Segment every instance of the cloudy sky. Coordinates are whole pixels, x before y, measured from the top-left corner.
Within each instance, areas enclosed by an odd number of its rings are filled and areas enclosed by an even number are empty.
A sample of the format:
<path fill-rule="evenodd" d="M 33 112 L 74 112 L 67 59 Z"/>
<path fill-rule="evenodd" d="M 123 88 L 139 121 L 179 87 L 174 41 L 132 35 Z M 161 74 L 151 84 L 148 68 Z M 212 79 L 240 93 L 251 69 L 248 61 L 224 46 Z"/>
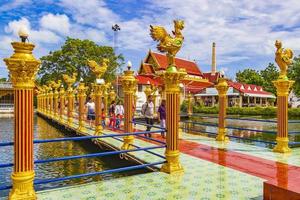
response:
<path fill-rule="evenodd" d="M 7 77 L 7 71 L 2 59 L 12 54 L 10 42 L 17 39 L 17 33 L 20 26 L 26 26 L 30 31 L 30 41 L 36 44 L 35 54 L 37 58 L 47 54 L 51 50 L 59 49 L 67 36 L 84 39 L 90 39 L 101 45 L 113 45 L 113 32 L 110 27 L 116 23 L 120 25 L 121 29 L 118 36 L 118 53 L 122 53 L 126 60 L 131 60 L 136 69 L 149 49 L 155 49 L 156 43 L 149 37 L 149 24 L 166 26 L 169 32 L 173 29 L 172 19 L 183 19 L 185 23 L 184 35 L 185 39 L 184 45 L 178 56 L 188 59 L 196 60 L 202 71 L 209 71 L 211 60 L 211 42 L 217 42 L 217 60 L 218 70 L 223 69 L 229 77 L 233 77 L 238 70 L 248 68 L 261 69 L 274 60 L 274 40 L 279 39 L 283 40 L 283 46 L 293 48 L 298 56 L 300 52 L 300 0 L 294 0 L 213 0 L 101 0 L 0 0 L 0 77 Z"/>

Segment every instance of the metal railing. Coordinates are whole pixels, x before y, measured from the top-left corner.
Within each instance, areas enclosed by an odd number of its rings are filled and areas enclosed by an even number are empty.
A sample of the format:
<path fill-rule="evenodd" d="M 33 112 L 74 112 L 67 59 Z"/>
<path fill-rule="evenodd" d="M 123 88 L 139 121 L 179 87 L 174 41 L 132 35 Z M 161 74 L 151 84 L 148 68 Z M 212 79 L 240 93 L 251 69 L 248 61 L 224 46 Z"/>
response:
<path fill-rule="evenodd" d="M 131 135 L 140 137 L 146 140 L 149 140 L 159 144 L 158 146 L 141 147 L 136 145 L 132 145 L 136 149 L 123 150 L 103 152 L 95 153 L 80 155 L 67 156 L 34 161 L 34 164 L 41 164 L 46 163 L 63 161 L 83 158 L 87 158 L 100 157 L 119 154 L 126 154 L 140 151 L 144 151 L 153 155 L 157 156 L 163 160 L 155 162 L 150 163 L 146 163 L 137 165 L 112 169 L 101 171 L 92 172 L 62 177 L 46 179 L 34 179 L 34 185 L 43 184 L 62 181 L 79 178 L 99 175 L 132 170 L 140 169 L 158 165 L 162 164 L 166 162 L 165 157 L 150 150 L 166 148 L 165 142 L 144 136 L 142 135 L 145 134 L 157 133 L 163 131 L 162 129 L 152 131 L 145 131 L 129 133 L 111 134 L 103 133 L 103 135 L 97 136 L 87 136 L 71 137 L 50 139 L 36 140 L 33 141 L 34 144 L 40 144 L 58 142 L 78 141 L 87 140 L 95 140 L 107 138 L 113 138 L 119 141 L 124 142 L 120 138 L 125 136 L 129 136 Z M 4 163 L 0 164 L 0 168 L 14 167 L 14 163 Z M 10 141 L 8 142 L 0 142 L 0 147 L 11 146 L 15 143 Z M 3 190 L 11 189 L 13 185 L 0 185 L 0 191 Z"/>

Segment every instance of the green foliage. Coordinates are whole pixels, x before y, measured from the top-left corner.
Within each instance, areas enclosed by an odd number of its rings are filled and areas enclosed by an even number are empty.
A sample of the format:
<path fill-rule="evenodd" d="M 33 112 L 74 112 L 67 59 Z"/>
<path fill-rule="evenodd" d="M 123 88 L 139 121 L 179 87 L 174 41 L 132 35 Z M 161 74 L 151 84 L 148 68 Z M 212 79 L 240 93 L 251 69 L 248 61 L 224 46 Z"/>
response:
<path fill-rule="evenodd" d="M 187 100 L 183 100 L 183 101 L 180 107 L 181 112 L 187 112 L 188 105 L 188 101 Z"/>
<path fill-rule="evenodd" d="M 277 108 L 275 107 L 241 107 L 243 108 L 237 107 L 228 107 L 226 113 L 232 115 L 257 115 L 270 116 L 274 117 L 276 116 Z M 218 114 L 219 110 L 218 107 L 203 107 L 197 106 L 199 107 L 195 107 L 194 111 L 195 113 L 212 114 Z M 288 111 L 289 117 L 300 117 L 300 108 L 290 108 Z"/>
<path fill-rule="evenodd" d="M 273 81 L 277 79 L 279 75 L 279 71 L 276 66 L 272 63 L 269 63 L 267 67 L 263 70 L 259 71 L 256 71 L 252 69 L 246 69 L 242 71 L 238 71 L 236 74 L 236 79 L 237 81 L 242 83 L 258 85 L 263 87 L 265 91 L 271 92 L 272 93 L 276 95 L 276 89 L 272 82 Z"/>
<path fill-rule="evenodd" d="M 300 54 L 299 56 L 294 58 L 294 62 L 293 63 L 289 69 L 288 72 L 288 76 L 290 79 L 295 81 L 294 86 L 293 84 L 293 89 L 295 93 L 299 98 L 300 94 Z"/>
<path fill-rule="evenodd" d="M 262 85 L 265 91 L 272 92 L 270 93 L 276 94 L 276 88 L 272 82 L 273 81 L 277 79 L 278 79 L 279 75 L 279 71 L 277 67 L 272 63 L 268 63 L 270 64 L 266 67 L 266 69 L 260 71 L 260 74 L 263 80 L 263 84 Z"/>
<path fill-rule="evenodd" d="M 0 82 L 6 82 L 8 80 L 5 78 L 0 78 Z"/>
<path fill-rule="evenodd" d="M 107 70 L 103 77 L 107 81 L 111 81 L 115 79 L 115 73 L 118 68 L 123 64 L 124 60 L 123 55 L 116 55 L 112 47 L 106 46 L 100 46 L 92 41 L 88 40 L 73 39 L 68 37 L 61 49 L 50 53 L 50 54 L 41 58 L 42 63 L 41 68 L 38 73 L 40 80 L 41 84 L 45 84 L 49 81 L 54 80 L 55 81 L 61 79 L 63 74 L 67 74 L 71 75 L 72 73 L 77 72 L 78 73 L 77 80 L 83 78 L 85 83 L 90 83 L 94 81 L 95 77 L 87 65 L 87 59 L 94 60 L 98 63 L 101 63 L 104 58 L 106 58 L 110 60 Z"/>
<path fill-rule="evenodd" d="M 236 80 L 239 82 L 248 84 L 263 85 L 263 81 L 264 82 L 259 72 L 260 71 L 258 71 L 251 69 L 245 69 L 242 71 L 238 71 L 236 74 Z"/>

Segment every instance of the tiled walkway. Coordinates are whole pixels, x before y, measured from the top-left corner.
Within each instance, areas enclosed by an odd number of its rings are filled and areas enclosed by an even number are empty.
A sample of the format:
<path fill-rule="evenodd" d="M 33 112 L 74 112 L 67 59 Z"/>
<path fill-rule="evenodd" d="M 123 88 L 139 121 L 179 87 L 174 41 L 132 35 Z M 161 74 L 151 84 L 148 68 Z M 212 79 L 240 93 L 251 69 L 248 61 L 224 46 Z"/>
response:
<path fill-rule="evenodd" d="M 170 175 L 159 172 L 154 172 L 141 175 L 137 175 L 71 187 L 60 188 L 58 189 L 39 192 L 38 195 L 39 199 L 122 199 L 229 199 L 262 199 L 263 191 L 263 182 L 267 180 L 287 188 L 292 188 L 296 187 L 295 182 L 299 182 L 300 170 L 300 158 L 299 160 L 300 149 L 294 149 L 294 152 L 288 157 L 277 154 L 268 149 L 235 142 L 231 142 L 225 145 L 214 141 L 213 139 L 202 136 L 182 133 L 180 144 L 181 156 L 181 162 L 185 170 L 184 174 L 178 175 Z M 135 156 L 147 162 L 155 162 L 162 159 L 143 151 L 131 153 Z M 139 139 L 135 139 L 135 144 L 142 147 L 148 146 L 152 146 L 155 144 Z M 118 147 L 123 143 L 112 138 L 105 138 L 104 141 Z M 157 149 L 152 151 L 163 155 L 164 149 Z M 155 138 L 163 140 L 158 133 Z M 106 133 L 112 133 L 112 131 L 105 130 Z M 143 129 L 138 126 L 137 129 Z"/>

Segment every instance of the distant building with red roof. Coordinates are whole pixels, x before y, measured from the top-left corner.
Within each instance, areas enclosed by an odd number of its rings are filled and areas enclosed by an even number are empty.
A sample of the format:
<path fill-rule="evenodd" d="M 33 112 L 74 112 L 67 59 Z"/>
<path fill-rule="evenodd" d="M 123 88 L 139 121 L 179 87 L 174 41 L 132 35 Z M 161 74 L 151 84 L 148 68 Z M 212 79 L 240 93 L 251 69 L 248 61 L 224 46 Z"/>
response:
<path fill-rule="evenodd" d="M 275 97 L 271 92 L 264 91 L 262 87 L 257 85 L 240 83 L 238 82 L 228 81 L 229 88 L 227 93 L 228 97 L 228 106 L 237 106 L 241 107 L 246 106 L 266 106 L 270 105 L 271 100 L 269 99 L 274 99 Z M 204 105 L 209 106 L 213 106 L 217 103 L 218 95 L 217 91 L 214 86 L 210 86 L 203 89 L 197 94 L 195 95 L 199 100 L 203 101 Z M 220 77 L 220 72 L 217 72 L 216 67 L 217 69 L 216 62 L 216 46 L 213 42 L 212 49 L 212 68 L 211 72 L 203 73 L 203 77 L 207 79 L 207 80 L 215 85 L 217 84 Z"/>
<path fill-rule="evenodd" d="M 139 98 L 137 104 L 138 107 L 146 101 L 146 97 L 144 93 L 145 88 L 150 84 L 158 88 L 156 95 L 160 98 L 165 98 L 163 93 L 164 89 L 163 79 L 162 81 L 159 76 L 156 75 L 156 72 L 161 71 L 166 69 L 168 65 L 167 58 L 165 54 L 163 54 L 149 50 L 149 51 L 145 59 L 142 61 L 136 77 L 138 81 L 138 94 Z M 175 64 L 177 68 L 182 68 L 186 70 L 187 74 L 186 78 L 182 82 L 182 92 L 184 96 L 188 92 L 195 94 L 199 92 L 205 88 L 214 85 L 210 82 L 204 78 L 203 74 L 195 61 L 192 61 L 176 57 L 175 60 Z M 159 99 L 156 100 L 159 102 Z"/>

